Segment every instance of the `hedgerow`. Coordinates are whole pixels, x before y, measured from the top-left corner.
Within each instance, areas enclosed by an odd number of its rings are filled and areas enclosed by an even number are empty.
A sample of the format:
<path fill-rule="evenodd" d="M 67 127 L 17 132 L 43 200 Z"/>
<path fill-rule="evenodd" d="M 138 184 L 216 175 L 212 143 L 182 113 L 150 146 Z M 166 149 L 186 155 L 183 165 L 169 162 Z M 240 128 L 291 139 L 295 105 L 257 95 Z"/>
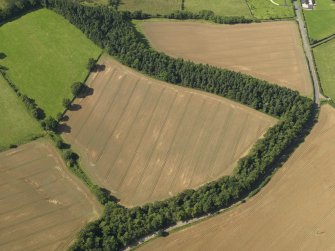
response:
<path fill-rule="evenodd" d="M 71 1 L 61 0 L 43 0 L 42 5 L 61 14 L 93 41 L 124 64 L 137 70 L 161 80 L 177 85 L 198 89 L 231 99 L 278 118 L 279 122 L 268 131 L 253 147 L 248 155 L 240 159 L 232 175 L 223 177 L 196 190 L 188 190 L 166 200 L 147 204 L 143 206 L 128 209 L 107 197 L 103 199 L 105 206 L 105 211 L 101 219 L 90 223 L 81 231 L 76 242 L 72 246 L 71 250 L 117 250 L 125 247 L 143 237 L 182 221 L 205 215 L 230 206 L 234 203 L 243 199 L 258 189 L 261 184 L 270 177 L 273 171 L 290 152 L 297 143 L 305 135 L 305 131 L 313 117 L 313 102 L 308 98 L 300 96 L 298 92 L 282 87 L 239 73 L 210 66 L 172 58 L 149 47 L 143 40 L 131 23 L 129 15 L 107 7 L 93 7 L 83 6 Z M 74 171 L 84 178 L 77 163 Z"/>

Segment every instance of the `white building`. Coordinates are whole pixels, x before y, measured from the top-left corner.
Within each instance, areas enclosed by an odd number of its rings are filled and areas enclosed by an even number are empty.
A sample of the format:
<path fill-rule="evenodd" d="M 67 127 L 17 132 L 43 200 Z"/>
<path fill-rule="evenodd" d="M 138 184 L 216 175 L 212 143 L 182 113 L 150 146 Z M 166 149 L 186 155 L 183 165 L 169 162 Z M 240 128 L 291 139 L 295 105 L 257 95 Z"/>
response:
<path fill-rule="evenodd" d="M 304 9 L 313 10 L 314 6 L 316 6 L 315 0 L 301 0 L 302 6 Z"/>

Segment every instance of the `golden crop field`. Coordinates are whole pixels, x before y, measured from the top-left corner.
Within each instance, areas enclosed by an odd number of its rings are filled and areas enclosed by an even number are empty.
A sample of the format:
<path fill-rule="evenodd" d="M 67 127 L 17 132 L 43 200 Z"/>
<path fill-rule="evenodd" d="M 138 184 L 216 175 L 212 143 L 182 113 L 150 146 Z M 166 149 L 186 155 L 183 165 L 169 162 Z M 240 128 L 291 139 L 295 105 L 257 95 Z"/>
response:
<path fill-rule="evenodd" d="M 334 227 L 335 223 L 335 202 L 334 198 L 335 180 L 335 159 L 333 155 L 335 147 L 335 109 L 329 106 L 322 106 L 319 121 L 310 134 L 273 178 L 266 187 L 261 190 L 257 195 L 243 204 L 226 212 L 173 234 L 165 238 L 160 238 L 145 245 L 140 250 L 249 250 L 335 250 L 335 243 Z"/>
<path fill-rule="evenodd" d="M 121 199 L 122 205 L 133 206 L 163 199 L 176 194 L 188 188 L 194 188 L 225 175 L 229 175 L 238 159 L 245 154 L 255 142 L 276 120 L 259 112 L 223 98 L 213 95 L 164 83 L 144 76 L 123 66 L 111 59 L 105 57 L 99 62 L 107 67 L 104 71 L 92 74 L 87 82 L 94 90 L 93 95 L 75 101 L 75 106 L 82 108 L 67 112 L 69 119 L 66 123 L 64 136 L 66 140 L 70 142 L 81 155 L 88 174 L 100 185 L 112 191 L 114 195 Z"/>
<path fill-rule="evenodd" d="M 74 239 L 77 232 L 89 221 L 98 218 L 102 210 L 98 203 L 88 190 L 73 174 L 69 172 L 62 159 L 51 145 L 42 139 L 19 147 L 15 149 L 10 150 L 0 153 L 0 191 L 1 195 L 0 212 L 0 250 L 63 250 L 67 249 Z"/>
<path fill-rule="evenodd" d="M 153 47 L 158 50 L 166 53 L 171 56 L 185 58 L 200 63 L 207 63 L 216 66 L 242 72 L 264 80 L 296 90 L 298 90 L 301 94 L 309 96 L 312 94 L 312 84 L 300 37 L 298 26 L 294 21 L 257 23 L 249 24 L 226 25 L 208 24 L 196 22 L 178 22 L 150 21 L 148 22 L 142 22 L 139 27 L 146 36 Z"/>

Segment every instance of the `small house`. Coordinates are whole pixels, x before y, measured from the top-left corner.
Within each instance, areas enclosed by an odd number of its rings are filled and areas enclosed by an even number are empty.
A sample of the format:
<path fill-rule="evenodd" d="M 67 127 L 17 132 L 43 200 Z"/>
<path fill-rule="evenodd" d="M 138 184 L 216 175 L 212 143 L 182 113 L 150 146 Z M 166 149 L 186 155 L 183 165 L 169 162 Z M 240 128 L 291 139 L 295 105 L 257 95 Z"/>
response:
<path fill-rule="evenodd" d="M 302 5 L 303 9 L 309 10 L 313 10 L 316 5 L 315 0 L 301 0 Z"/>

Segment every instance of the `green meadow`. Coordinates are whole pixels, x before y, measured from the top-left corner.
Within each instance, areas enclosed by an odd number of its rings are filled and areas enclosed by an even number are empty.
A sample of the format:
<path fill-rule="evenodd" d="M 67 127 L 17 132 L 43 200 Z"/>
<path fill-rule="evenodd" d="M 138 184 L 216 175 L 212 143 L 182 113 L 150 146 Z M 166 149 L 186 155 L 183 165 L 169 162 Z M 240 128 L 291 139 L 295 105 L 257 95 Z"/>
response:
<path fill-rule="evenodd" d="M 266 0 L 247 0 L 248 3 L 253 14 L 255 18 L 260 19 L 278 19 L 291 18 L 295 16 L 293 6 L 291 0 L 272 0 L 274 1 Z"/>
<path fill-rule="evenodd" d="M 316 0 L 317 6 L 312 10 L 304 10 L 304 14 L 307 25 L 309 36 L 312 42 L 318 41 L 331 35 L 335 34 L 335 1 L 331 0 Z"/>
<path fill-rule="evenodd" d="M 8 75 L 22 93 L 35 100 L 39 107 L 43 109 L 47 115 L 56 116 L 56 114 L 64 110 L 62 103 L 63 98 L 71 98 L 72 96 L 70 89 L 71 84 L 76 81 L 84 81 L 88 73 L 86 66 L 89 58 L 97 58 L 101 52 L 99 48 L 86 38 L 84 34 L 59 15 L 47 9 L 43 9 L 30 13 L 14 21 L 7 23 L 0 27 L 0 51 L 7 56 L 2 60 L 2 64 L 8 68 Z"/>
<path fill-rule="evenodd" d="M 11 145 L 21 144 L 29 141 L 35 137 L 42 135 L 42 130 L 38 123 L 27 111 L 24 105 L 0 74 L 0 150 L 6 149 Z"/>
<path fill-rule="evenodd" d="M 321 84 L 324 94 L 335 100 L 335 61 L 333 60 L 335 57 L 335 41 L 334 39 L 322 45 L 321 45 L 314 48 L 313 50 L 316 63 L 318 72 L 320 79 Z"/>

